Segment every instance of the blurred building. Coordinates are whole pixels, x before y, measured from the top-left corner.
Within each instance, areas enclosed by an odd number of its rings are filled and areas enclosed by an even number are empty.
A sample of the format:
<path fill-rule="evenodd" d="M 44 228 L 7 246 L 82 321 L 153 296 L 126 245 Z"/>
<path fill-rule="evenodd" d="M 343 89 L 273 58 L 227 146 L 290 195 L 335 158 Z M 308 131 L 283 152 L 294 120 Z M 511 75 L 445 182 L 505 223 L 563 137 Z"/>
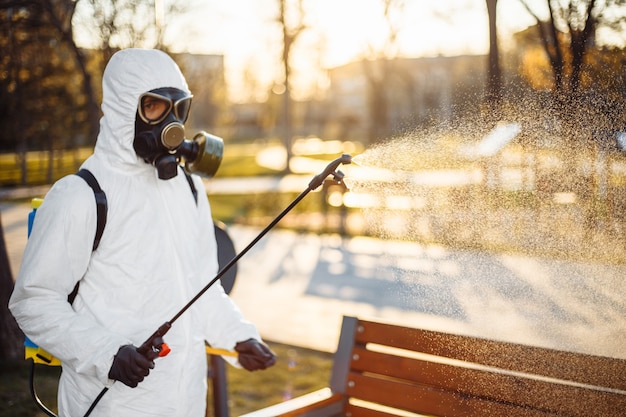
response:
<path fill-rule="evenodd" d="M 462 112 L 482 98 L 486 66 L 486 56 L 454 56 L 456 57 L 399 58 L 388 60 L 362 60 L 328 70 L 330 83 L 324 98 L 292 102 L 292 131 L 295 137 L 314 135 L 328 139 L 352 140 L 367 143 L 383 139 L 408 130 L 448 121 Z M 224 57 L 220 55 L 177 54 L 173 56 L 184 72 L 194 96 L 190 124 L 192 129 L 206 129 L 234 140 L 276 136 L 280 114 L 280 97 L 271 94 L 266 103 L 228 103 L 226 83 L 224 73 Z"/>
<path fill-rule="evenodd" d="M 468 102 L 476 104 L 476 98 L 482 97 L 486 65 L 486 56 L 466 56 L 419 58 L 397 58 L 392 60 L 362 61 L 351 63 L 329 70 L 330 85 L 328 93 L 326 107 L 333 116 L 328 134 L 351 138 L 369 138 L 370 141 L 418 126 L 450 120 L 456 113 L 464 111 Z"/>

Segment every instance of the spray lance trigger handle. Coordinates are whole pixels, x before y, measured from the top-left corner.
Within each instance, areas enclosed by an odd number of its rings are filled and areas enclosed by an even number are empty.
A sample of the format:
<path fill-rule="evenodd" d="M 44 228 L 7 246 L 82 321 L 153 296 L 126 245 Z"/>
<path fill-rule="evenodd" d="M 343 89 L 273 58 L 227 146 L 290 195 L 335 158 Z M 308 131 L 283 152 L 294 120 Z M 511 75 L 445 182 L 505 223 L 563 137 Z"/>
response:
<path fill-rule="evenodd" d="M 157 329 L 141 346 L 137 348 L 137 352 L 138 352 L 149 359 L 151 355 L 153 358 L 155 353 L 157 357 L 163 357 L 168 355 L 171 350 L 167 344 L 163 340 L 163 336 L 170 330 L 171 326 L 171 322 L 166 322 Z"/>
<path fill-rule="evenodd" d="M 340 170 L 338 170 L 333 173 L 332 174 L 332 179 L 335 183 L 340 184 L 345 176 L 345 174 Z"/>
<path fill-rule="evenodd" d="M 171 351 L 170 347 L 164 342 L 160 344 L 160 349 L 158 352 L 158 356 L 160 357 L 164 357 L 168 355 Z"/>
<path fill-rule="evenodd" d="M 167 356 L 170 352 L 171 350 L 169 346 L 164 342 L 162 338 L 158 337 L 154 340 L 154 342 L 152 347 L 152 351 L 159 357 L 163 357 Z"/>

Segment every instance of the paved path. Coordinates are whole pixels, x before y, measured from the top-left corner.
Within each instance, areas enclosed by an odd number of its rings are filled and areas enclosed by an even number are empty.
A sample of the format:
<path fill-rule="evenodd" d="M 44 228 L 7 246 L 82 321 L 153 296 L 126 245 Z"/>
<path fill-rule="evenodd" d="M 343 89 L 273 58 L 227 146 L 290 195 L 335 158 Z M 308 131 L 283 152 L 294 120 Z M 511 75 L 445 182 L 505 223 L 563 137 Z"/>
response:
<path fill-rule="evenodd" d="M 335 235 L 301 234 L 275 229 L 266 236 L 240 261 L 238 277 L 232 295 L 246 316 L 258 325 L 264 337 L 270 340 L 329 351 L 336 347 L 342 314 L 379 318 L 393 322 L 490 338 L 626 358 L 623 341 L 626 336 L 626 266 L 618 266 L 560 261 L 447 249 L 443 247 L 359 237 L 346 239 Z M 13 273 L 17 273 L 26 239 L 26 220 L 30 205 L 0 202 L 0 210 Z M 243 249 L 260 230 L 232 225 L 229 230 L 238 251 Z"/>
<path fill-rule="evenodd" d="M 328 235 L 303 235 L 281 230 L 266 237 L 242 261 L 233 296 L 246 314 L 259 324 L 262 333 L 273 339 L 328 350 L 335 348 L 342 314 L 381 318 L 393 322 L 496 339 L 626 358 L 622 340 L 626 335 L 626 267 L 547 260 L 508 255 L 494 255 L 471 251 L 449 250 L 442 247 L 364 238 L 344 238 Z M 231 233 L 241 249 L 256 235 L 249 228 L 231 227 Z"/>

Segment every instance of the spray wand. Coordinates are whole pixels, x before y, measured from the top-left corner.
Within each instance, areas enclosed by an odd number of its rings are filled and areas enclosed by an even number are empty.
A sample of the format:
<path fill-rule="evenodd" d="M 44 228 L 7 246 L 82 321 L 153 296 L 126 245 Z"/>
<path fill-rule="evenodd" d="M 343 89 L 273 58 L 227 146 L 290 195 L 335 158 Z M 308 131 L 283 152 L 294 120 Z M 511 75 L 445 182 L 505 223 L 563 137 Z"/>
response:
<path fill-rule="evenodd" d="M 163 340 L 163 336 L 169 331 L 174 323 L 179 318 L 223 276 L 261 239 L 291 210 L 310 192 L 321 186 L 326 178 L 332 175 L 334 181 L 339 183 L 343 180 L 344 174 L 337 168 L 342 164 L 350 164 L 353 158 L 348 154 L 344 154 L 330 163 L 329 163 L 324 170 L 310 181 L 306 189 L 302 192 L 269 224 L 248 245 L 217 273 L 217 275 L 168 321 L 164 323 L 149 337 L 136 350 L 146 357 L 149 351 L 157 352 L 159 357 L 166 356 L 171 350 Z M 96 398 L 85 415 L 84 417 L 88 417 L 102 397 L 109 389 L 105 387 Z"/>

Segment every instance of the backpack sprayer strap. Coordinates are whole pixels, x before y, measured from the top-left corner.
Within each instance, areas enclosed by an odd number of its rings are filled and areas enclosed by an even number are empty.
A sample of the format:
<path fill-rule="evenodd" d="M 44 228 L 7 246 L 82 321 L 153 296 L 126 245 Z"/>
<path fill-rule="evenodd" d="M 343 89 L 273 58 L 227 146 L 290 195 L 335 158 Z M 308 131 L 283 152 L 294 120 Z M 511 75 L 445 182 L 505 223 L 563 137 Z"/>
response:
<path fill-rule="evenodd" d="M 81 169 L 75 174 L 85 180 L 92 189 L 93 190 L 97 208 L 97 225 L 92 250 L 95 251 L 99 245 L 102 236 L 104 231 L 107 219 L 107 213 L 108 209 L 106 195 L 100 186 L 93 174 L 88 169 Z M 78 292 L 79 286 L 79 281 L 68 296 L 68 302 L 72 304 Z"/>
<path fill-rule="evenodd" d="M 96 202 L 97 208 L 97 225 L 96 232 L 93 244 L 93 250 L 95 251 L 99 245 L 102 235 L 104 231 L 107 219 L 107 202 L 106 195 L 100 186 L 93 174 L 88 169 L 81 169 L 75 174 L 77 175 L 85 180 L 90 187 L 92 188 Z"/>

